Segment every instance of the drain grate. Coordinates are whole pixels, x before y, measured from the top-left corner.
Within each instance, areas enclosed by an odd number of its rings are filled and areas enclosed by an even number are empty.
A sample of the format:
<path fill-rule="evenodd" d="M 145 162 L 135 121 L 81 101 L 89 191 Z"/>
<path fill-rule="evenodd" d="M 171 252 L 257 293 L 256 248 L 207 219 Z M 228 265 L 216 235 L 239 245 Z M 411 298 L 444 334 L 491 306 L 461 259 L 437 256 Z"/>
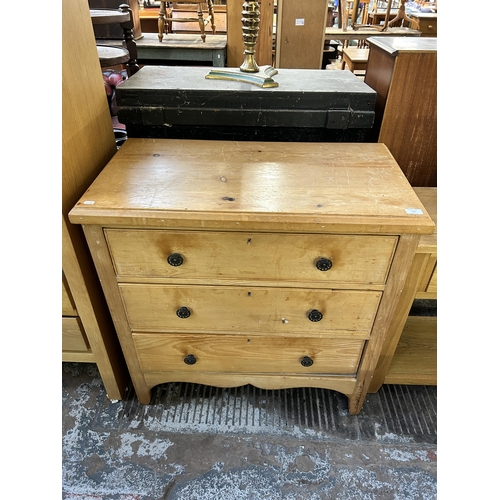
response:
<path fill-rule="evenodd" d="M 316 388 L 302 388 L 275 390 L 259 389 L 250 385 L 234 388 L 221 388 L 189 383 L 169 383 L 160 385 L 153 389 L 151 405 L 140 405 L 133 390 L 127 391 L 118 415 L 120 427 L 179 432 L 240 433 L 255 434 L 305 436 L 318 439 L 389 440 L 415 441 L 435 443 L 437 432 L 437 387 L 385 385 L 375 394 L 369 394 L 360 414 L 355 416 L 349 414 L 347 408 L 347 397 L 334 391 Z"/>

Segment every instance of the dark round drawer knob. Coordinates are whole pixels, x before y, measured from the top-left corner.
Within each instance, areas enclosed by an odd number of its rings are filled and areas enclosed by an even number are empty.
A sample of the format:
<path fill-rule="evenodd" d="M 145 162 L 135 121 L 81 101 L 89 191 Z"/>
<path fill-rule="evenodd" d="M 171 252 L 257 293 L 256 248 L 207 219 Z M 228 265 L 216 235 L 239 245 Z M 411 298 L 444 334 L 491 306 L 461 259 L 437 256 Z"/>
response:
<path fill-rule="evenodd" d="M 184 319 L 189 317 L 191 314 L 190 310 L 186 307 L 181 307 L 176 311 L 176 315 L 180 318 Z"/>
<path fill-rule="evenodd" d="M 304 356 L 301 361 L 301 365 L 305 367 L 309 367 L 313 365 L 313 361 L 310 357 L 306 356 Z"/>
<path fill-rule="evenodd" d="M 175 267 L 179 266 L 183 264 L 183 256 L 177 253 L 173 253 L 167 257 L 167 261 L 170 265 Z"/>
<path fill-rule="evenodd" d="M 188 365 L 194 365 L 196 362 L 197 361 L 194 355 L 190 354 L 184 358 L 184 363 Z"/>
<path fill-rule="evenodd" d="M 321 320 L 323 318 L 323 314 L 319 311 L 315 309 L 312 310 L 308 312 L 308 319 L 313 322 L 317 322 Z"/>
<path fill-rule="evenodd" d="M 329 259 L 322 257 L 316 261 L 316 266 L 318 270 L 323 271 L 327 271 L 332 268 L 332 261 Z"/>

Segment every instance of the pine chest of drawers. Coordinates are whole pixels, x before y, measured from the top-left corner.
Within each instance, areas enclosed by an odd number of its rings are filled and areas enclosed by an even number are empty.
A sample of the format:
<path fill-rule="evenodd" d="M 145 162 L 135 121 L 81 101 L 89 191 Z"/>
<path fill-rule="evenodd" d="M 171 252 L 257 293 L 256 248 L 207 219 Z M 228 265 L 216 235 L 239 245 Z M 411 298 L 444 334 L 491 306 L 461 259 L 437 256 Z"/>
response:
<path fill-rule="evenodd" d="M 435 225 L 384 144 L 247 142 L 159 139 L 128 139 L 70 213 L 70 221 L 83 226 L 139 400 L 147 405 L 154 385 L 175 380 L 227 387 L 249 384 L 269 389 L 305 386 L 328 388 L 346 394 L 351 414 L 359 413 L 421 234 L 431 234 Z"/>

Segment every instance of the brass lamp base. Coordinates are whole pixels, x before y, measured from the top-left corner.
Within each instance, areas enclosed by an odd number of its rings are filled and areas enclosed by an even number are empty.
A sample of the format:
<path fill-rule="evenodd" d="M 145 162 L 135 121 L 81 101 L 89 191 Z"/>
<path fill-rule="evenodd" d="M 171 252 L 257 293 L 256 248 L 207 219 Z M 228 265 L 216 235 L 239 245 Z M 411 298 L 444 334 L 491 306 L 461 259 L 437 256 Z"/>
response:
<path fill-rule="evenodd" d="M 264 66 L 260 68 L 255 61 L 255 47 L 257 40 L 260 22 L 260 14 L 258 0 L 245 0 L 243 4 L 242 19 L 242 27 L 243 39 L 245 47 L 244 53 L 245 59 L 239 69 L 235 68 L 223 69 L 213 68 L 206 77 L 208 79 L 215 79 L 239 81 L 252 84 L 264 88 L 277 87 L 278 83 L 274 81 L 271 77 L 279 72 L 271 66 Z"/>
<path fill-rule="evenodd" d="M 210 79 L 229 80 L 242 82 L 252 84 L 264 88 L 277 87 L 280 85 L 270 77 L 273 76 L 279 72 L 271 66 L 263 66 L 258 68 L 258 72 L 244 72 L 238 68 L 214 68 L 206 75 L 205 79 Z"/>

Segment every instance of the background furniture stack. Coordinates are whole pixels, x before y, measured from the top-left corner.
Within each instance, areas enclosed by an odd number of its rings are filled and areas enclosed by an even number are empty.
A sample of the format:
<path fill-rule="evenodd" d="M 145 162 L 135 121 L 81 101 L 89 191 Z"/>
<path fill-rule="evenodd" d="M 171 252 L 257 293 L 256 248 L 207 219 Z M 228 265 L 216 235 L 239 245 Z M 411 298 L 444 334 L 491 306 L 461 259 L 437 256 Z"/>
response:
<path fill-rule="evenodd" d="M 117 10 L 95 9 L 90 10 L 91 19 L 94 26 L 98 26 L 118 24 L 122 30 L 122 34 L 121 38 L 117 40 L 109 39 L 97 41 L 97 48 L 100 64 L 102 68 L 109 68 L 124 64 L 126 68 L 128 76 L 135 74 L 139 69 L 137 62 L 137 49 L 134 36 L 132 11 L 127 4 L 122 4 Z"/>
<path fill-rule="evenodd" d="M 88 0 L 89 7 L 92 11 L 93 9 L 108 10 L 118 10 L 120 6 L 125 4 L 129 6 L 132 14 L 134 37 L 136 41 L 142 38 L 142 34 L 139 4 L 139 0 Z M 94 33 L 96 38 L 103 40 L 107 39 L 112 40 L 118 40 L 123 39 L 123 28 L 117 23 L 109 23 L 111 24 L 99 25 L 94 25 Z"/>

